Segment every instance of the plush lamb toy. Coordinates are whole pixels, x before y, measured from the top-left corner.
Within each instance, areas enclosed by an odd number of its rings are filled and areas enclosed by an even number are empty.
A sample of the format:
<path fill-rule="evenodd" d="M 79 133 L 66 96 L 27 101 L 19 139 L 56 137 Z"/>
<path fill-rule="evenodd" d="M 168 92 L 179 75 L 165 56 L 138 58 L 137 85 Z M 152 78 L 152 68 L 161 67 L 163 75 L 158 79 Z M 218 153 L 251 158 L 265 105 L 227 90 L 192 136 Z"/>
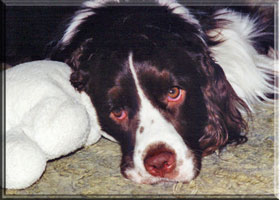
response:
<path fill-rule="evenodd" d="M 70 67 L 63 63 L 51 61 L 35 61 L 18 65 L 6 71 L 6 173 L 6 188 L 15 189 L 25 188 L 31 185 L 40 178 L 45 169 L 47 161 L 70 153 L 85 145 L 90 145 L 98 141 L 102 134 L 112 140 L 107 134 L 102 132 L 97 122 L 95 110 L 87 93 L 82 92 L 80 93 L 73 88 L 69 80 L 71 72 Z"/>

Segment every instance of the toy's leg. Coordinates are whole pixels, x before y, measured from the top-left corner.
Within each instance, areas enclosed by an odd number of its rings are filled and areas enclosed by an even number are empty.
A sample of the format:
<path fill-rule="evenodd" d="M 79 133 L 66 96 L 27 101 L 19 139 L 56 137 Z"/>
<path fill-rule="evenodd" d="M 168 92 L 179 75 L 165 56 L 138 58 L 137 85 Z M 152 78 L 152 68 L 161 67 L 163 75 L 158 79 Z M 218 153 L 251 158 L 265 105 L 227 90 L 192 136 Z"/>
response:
<path fill-rule="evenodd" d="M 87 139 L 90 130 L 90 126 L 88 114 L 84 107 L 76 102 L 70 100 L 62 101 L 56 98 L 50 98 L 46 99 L 35 107 L 31 111 L 26 119 L 25 124 L 28 124 L 25 132 L 29 132 L 29 137 L 33 139 L 40 147 L 46 154 L 48 159 L 53 159 L 67 154 L 76 150 L 84 145 Z"/>
<path fill-rule="evenodd" d="M 39 147 L 31 140 L 25 134 L 20 128 L 11 130 L 6 133 L 6 169 L 6 188 L 13 189 L 20 189 L 25 188 L 31 185 L 40 178 L 45 169 L 46 163 L 46 159 L 45 155 Z"/>

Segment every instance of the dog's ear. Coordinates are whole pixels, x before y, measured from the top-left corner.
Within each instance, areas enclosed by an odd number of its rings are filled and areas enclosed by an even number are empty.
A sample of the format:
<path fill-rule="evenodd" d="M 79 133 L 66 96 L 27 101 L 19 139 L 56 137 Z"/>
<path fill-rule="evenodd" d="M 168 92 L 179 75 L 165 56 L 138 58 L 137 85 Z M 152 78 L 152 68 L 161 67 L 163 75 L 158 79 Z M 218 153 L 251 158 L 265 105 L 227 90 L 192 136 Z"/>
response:
<path fill-rule="evenodd" d="M 64 62 L 70 66 L 72 70 L 72 73 L 70 77 L 70 81 L 74 88 L 75 88 L 79 91 L 83 91 L 86 90 L 88 81 L 89 79 L 88 66 L 81 63 L 83 59 L 83 57 L 87 56 L 89 56 L 85 54 L 85 49 L 87 49 L 90 44 L 91 41 L 92 40 L 88 39 L 83 42 L 76 44 L 77 43 L 69 44 L 65 44 L 67 45 L 58 42 L 57 44 L 52 50 L 48 57 L 52 60 L 54 60 Z"/>
<path fill-rule="evenodd" d="M 248 107 L 243 100 L 239 98 L 229 83 L 226 78 L 223 70 L 218 64 L 214 62 L 210 56 L 206 53 L 202 60 L 201 68 L 201 72 L 205 77 L 206 81 L 201 87 L 206 105 L 208 116 L 208 120 L 204 130 L 204 135 L 200 138 L 199 142 L 200 146 L 203 151 L 202 155 L 205 156 L 214 152 L 215 150 L 220 149 L 229 143 L 234 143 L 239 144 L 247 141 L 247 138 L 241 134 L 241 131 L 246 129 L 247 125 L 241 114 L 239 110 L 244 110 L 249 113 Z"/>

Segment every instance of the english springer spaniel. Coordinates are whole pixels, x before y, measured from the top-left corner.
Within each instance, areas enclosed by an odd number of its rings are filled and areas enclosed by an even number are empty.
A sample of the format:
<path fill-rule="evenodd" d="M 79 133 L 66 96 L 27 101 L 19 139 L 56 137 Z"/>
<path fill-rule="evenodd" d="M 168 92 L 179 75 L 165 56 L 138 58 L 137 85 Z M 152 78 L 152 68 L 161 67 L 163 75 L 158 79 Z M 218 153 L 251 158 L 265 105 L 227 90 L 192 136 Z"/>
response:
<path fill-rule="evenodd" d="M 79 91 L 84 91 L 88 94 L 97 113 L 98 123 L 108 138 L 119 142 L 122 151 L 121 172 L 123 176 L 138 183 L 152 184 L 162 182 L 189 182 L 199 174 L 202 157 L 221 149 L 228 144 L 240 144 L 246 142 L 246 123 L 243 114 L 252 112 L 252 104 L 270 101 L 268 94 L 275 94 L 274 58 L 268 56 L 269 45 L 273 43 L 273 30 L 269 33 L 269 22 L 260 17 L 258 12 L 247 13 L 244 8 L 229 8 L 187 7 L 173 0 L 157 0 L 147 5 L 128 5 L 108 0 L 106 1 L 86 1 L 70 20 L 61 37 L 55 44 L 49 59 L 65 62 L 72 67 L 71 83 Z"/>

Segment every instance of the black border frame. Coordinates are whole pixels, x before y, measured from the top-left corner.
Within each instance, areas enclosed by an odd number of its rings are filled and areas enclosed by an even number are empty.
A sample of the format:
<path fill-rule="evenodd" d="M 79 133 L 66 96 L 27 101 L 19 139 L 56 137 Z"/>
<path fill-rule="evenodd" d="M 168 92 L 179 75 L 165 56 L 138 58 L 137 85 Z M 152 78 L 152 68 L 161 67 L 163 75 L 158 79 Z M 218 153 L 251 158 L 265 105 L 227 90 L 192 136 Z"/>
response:
<path fill-rule="evenodd" d="M 79 198 L 108 198 L 127 199 L 131 198 L 144 199 L 149 199 L 154 198 L 156 199 L 171 198 L 211 199 L 250 199 L 276 199 L 280 198 L 279 189 L 278 190 L 278 194 L 265 195 L 252 195 L 248 194 L 240 195 L 224 195 L 218 194 L 208 195 L 182 195 L 178 194 L 174 195 L 123 195 L 114 195 L 106 194 L 84 196 L 79 194 L 75 195 L 52 194 L 44 195 L 33 194 L 29 195 L 6 195 L 6 189 L 2 189 L 5 185 L 5 166 L 3 165 L 5 158 L 5 117 L 5 71 L 3 70 L 0 77 L 1 89 L 0 107 L 1 119 L 0 125 L 1 129 L 1 147 L 0 151 L 1 155 L 1 172 L 0 177 L 1 183 L 1 197 L 6 199 L 18 198 L 16 199 L 35 198 L 45 198 L 43 199 L 56 198 L 74 199 Z M 81 0 L 40 0 L 3 0 L 1 3 L 1 37 L 1 45 L 0 49 L 1 61 L 5 61 L 5 22 L 5 7 L 8 6 L 78 6 L 85 1 Z M 252 5 L 242 0 L 233 0 L 229 1 L 225 0 L 177 0 L 180 3 L 191 6 L 215 6 L 222 5 L 239 6 Z M 260 6 L 274 6 L 275 16 L 274 15 L 275 25 L 275 46 L 278 51 L 278 57 L 279 55 L 279 31 L 279 9 L 280 9 L 278 0 L 267 0 L 264 2 L 261 0 L 255 0 L 254 4 Z M 280 178 L 279 175 L 279 156 L 279 124 L 277 128 L 275 125 L 275 154 L 276 167 L 274 180 L 275 190 L 279 187 Z M 119 0 L 121 5 L 133 6 L 140 5 L 153 5 L 153 0 L 132 0 L 129 2 L 126 0 Z M 279 110 L 275 104 L 275 120 L 279 120 Z M 278 108 L 280 104 L 278 100 Z M 278 195 L 278 198 L 274 196 Z"/>

